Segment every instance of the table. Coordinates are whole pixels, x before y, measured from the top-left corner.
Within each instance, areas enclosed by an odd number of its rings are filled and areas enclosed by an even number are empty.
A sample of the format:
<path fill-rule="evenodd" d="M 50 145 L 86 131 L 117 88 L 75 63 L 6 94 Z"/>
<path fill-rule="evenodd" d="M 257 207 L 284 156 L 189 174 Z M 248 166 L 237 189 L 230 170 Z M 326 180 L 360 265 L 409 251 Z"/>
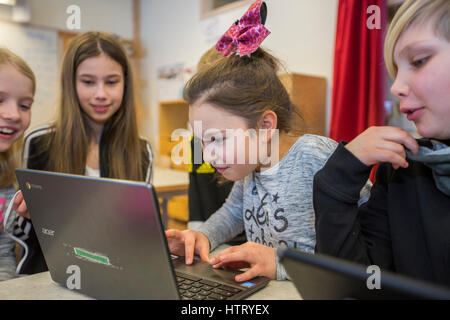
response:
<path fill-rule="evenodd" d="M 37 274 L 0 282 L 0 300 L 92 300 L 92 298 L 77 292 L 68 289 L 52 281 L 49 272 L 45 272 Z M 291 281 L 278 281 L 272 280 L 266 287 L 247 298 L 247 300 L 298 300 L 302 298 Z M 222 245 L 211 253 L 211 257 L 226 248 L 226 245 Z"/>
<path fill-rule="evenodd" d="M 163 224 L 166 229 L 167 225 L 168 213 L 167 206 L 169 201 L 173 196 L 187 195 L 188 191 L 189 180 L 189 176 L 188 172 L 177 170 L 167 168 L 155 167 L 153 173 L 153 185 L 155 189 L 157 196 L 162 199 L 161 207 L 162 219 Z"/>

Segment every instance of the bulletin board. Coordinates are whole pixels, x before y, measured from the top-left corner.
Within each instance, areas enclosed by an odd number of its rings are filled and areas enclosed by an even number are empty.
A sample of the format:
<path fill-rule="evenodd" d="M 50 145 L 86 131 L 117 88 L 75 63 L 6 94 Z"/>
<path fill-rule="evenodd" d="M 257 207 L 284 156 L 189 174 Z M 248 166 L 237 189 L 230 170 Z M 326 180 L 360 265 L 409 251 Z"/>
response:
<path fill-rule="evenodd" d="M 57 102 L 59 70 L 59 49 L 58 32 L 55 30 L 33 27 L 14 23 L 0 21 L 0 46 L 5 47 L 18 55 L 27 62 L 34 72 L 37 80 L 37 88 L 35 96 L 35 101 L 32 108 L 32 121 L 29 130 L 35 127 L 48 122 L 54 118 Z"/>

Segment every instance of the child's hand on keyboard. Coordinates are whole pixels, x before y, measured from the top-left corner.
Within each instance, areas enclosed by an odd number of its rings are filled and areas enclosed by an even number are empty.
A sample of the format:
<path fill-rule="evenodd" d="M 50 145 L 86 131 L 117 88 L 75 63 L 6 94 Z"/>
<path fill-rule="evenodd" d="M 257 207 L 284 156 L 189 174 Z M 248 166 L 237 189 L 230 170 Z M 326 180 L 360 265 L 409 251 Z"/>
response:
<path fill-rule="evenodd" d="M 194 258 L 194 254 L 199 255 L 202 260 L 209 263 L 209 255 L 210 247 L 209 240 L 204 233 L 191 230 L 186 230 L 182 231 L 173 229 L 170 229 L 165 232 L 166 234 L 170 252 L 177 255 L 182 256 L 184 255 L 185 257 L 186 264 L 192 264 Z"/>
<path fill-rule="evenodd" d="M 249 267 L 250 269 L 243 273 L 236 276 L 235 279 L 238 282 L 243 282 L 251 279 L 257 276 L 265 276 L 274 280 L 276 276 L 276 260 L 275 249 L 273 248 L 252 242 L 248 242 L 239 246 L 234 246 L 226 249 L 212 258 L 210 263 L 212 264 L 214 268 L 227 267 L 237 268 Z"/>

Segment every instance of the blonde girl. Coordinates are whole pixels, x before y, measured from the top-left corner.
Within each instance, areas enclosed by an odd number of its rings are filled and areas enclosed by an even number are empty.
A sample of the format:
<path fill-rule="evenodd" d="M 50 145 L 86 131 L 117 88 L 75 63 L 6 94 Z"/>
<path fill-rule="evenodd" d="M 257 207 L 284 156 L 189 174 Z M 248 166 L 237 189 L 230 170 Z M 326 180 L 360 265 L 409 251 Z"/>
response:
<path fill-rule="evenodd" d="M 385 60 L 391 76 L 395 79 L 390 91 L 400 100 L 400 111 L 416 124 L 418 133 L 424 138 L 416 140 L 403 129 L 392 127 L 371 127 L 347 144 L 341 143 L 322 170 L 316 174 L 314 200 L 316 216 L 317 251 L 394 271 L 413 277 L 450 286 L 450 280 L 450 83 L 450 2 L 446 0 L 407 0 L 398 10 L 387 33 L 385 44 Z M 369 201 L 358 209 L 356 203 L 358 190 L 368 177 L 372 166 L 378 162 L 382 162 L 377 171 L 376 182 L 373 187 Z"/>
<path fill-rule="evenodd" d="M 3 222 L 3 216 L 9 203 L 12 199 L 14 195 L 17 183 L 15 177 L 14 170 L 20 162 L 18 158 L 20 158 L 21 141 L 24 133 L 30 124 L 31 116 L 31 108 L 36 88 L 36 82 L 34 74 L 25 61 L 7 49 L 0 48 L 0 281 L 15 277 L 16 259 L 14 252 L 15 242 L 5 232 L 12 234 L 16 213 L 12 212 L 7 220 Z"/>

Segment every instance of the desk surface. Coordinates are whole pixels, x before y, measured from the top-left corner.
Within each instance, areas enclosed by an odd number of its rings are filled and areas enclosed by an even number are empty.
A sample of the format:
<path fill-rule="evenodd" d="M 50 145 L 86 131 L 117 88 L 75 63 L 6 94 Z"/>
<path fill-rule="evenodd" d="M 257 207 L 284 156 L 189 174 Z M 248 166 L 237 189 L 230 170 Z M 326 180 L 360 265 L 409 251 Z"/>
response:
<path fill-rule="evenodd" d="M 0 300 L 86 300 L 92 298 L 74 291 L 72 291 L 52 281 L 49 272 L 45 272 L 37 274 L 0 282 Z M 270 281 L 266 287 L 246 299 L 251 300 L 297 300 L 301 298 L 294 285 L 291 281 Z M 212 256 L 224 249 L 226 246 L 221 246 L 210 254 Z"/>
<path fill-rule="evenodd" d="M 155 167 L 153 173 L 153 184 L 158 192 L 158 189 L 163 190 L 169 188 L 183 188 L 187 189 L 189 182 L 189 176 L 188 172 L 177 170 L 167 168 Z"/>
<path fill-rule="evenodd" d="M 45 272 L 37 274 L 0 282 L 0 300 L 88 300 L 92 298 L 74 291 L 72 291 L 52 281 L 49 272 Z M 246 299 L 250 300 L 299 300 L 301 298 L 291 281 L 270 281 L 266 287 Z"/>
<path fill-rule="evenodd" d="M 52 281 L 49 272 L 45 272 L 37 274 L 0 282 L 0 300 L 79 300 L 92 299 L 90 297 L 68 289 Z M 288 281 L 270 281 L 266 287 L 249 297 L 248 300 L 289 300 L 302 299 L 292 282 Z M 161 168 L 155 168 L 153 180 L 156 189 L 161 188 L 169 188 L 174 186 L 187 188 L 189 181 L 188 173 L 177 170 Z M 211 257 L 226 247 L 222 246 L 211 253 Z"/>

